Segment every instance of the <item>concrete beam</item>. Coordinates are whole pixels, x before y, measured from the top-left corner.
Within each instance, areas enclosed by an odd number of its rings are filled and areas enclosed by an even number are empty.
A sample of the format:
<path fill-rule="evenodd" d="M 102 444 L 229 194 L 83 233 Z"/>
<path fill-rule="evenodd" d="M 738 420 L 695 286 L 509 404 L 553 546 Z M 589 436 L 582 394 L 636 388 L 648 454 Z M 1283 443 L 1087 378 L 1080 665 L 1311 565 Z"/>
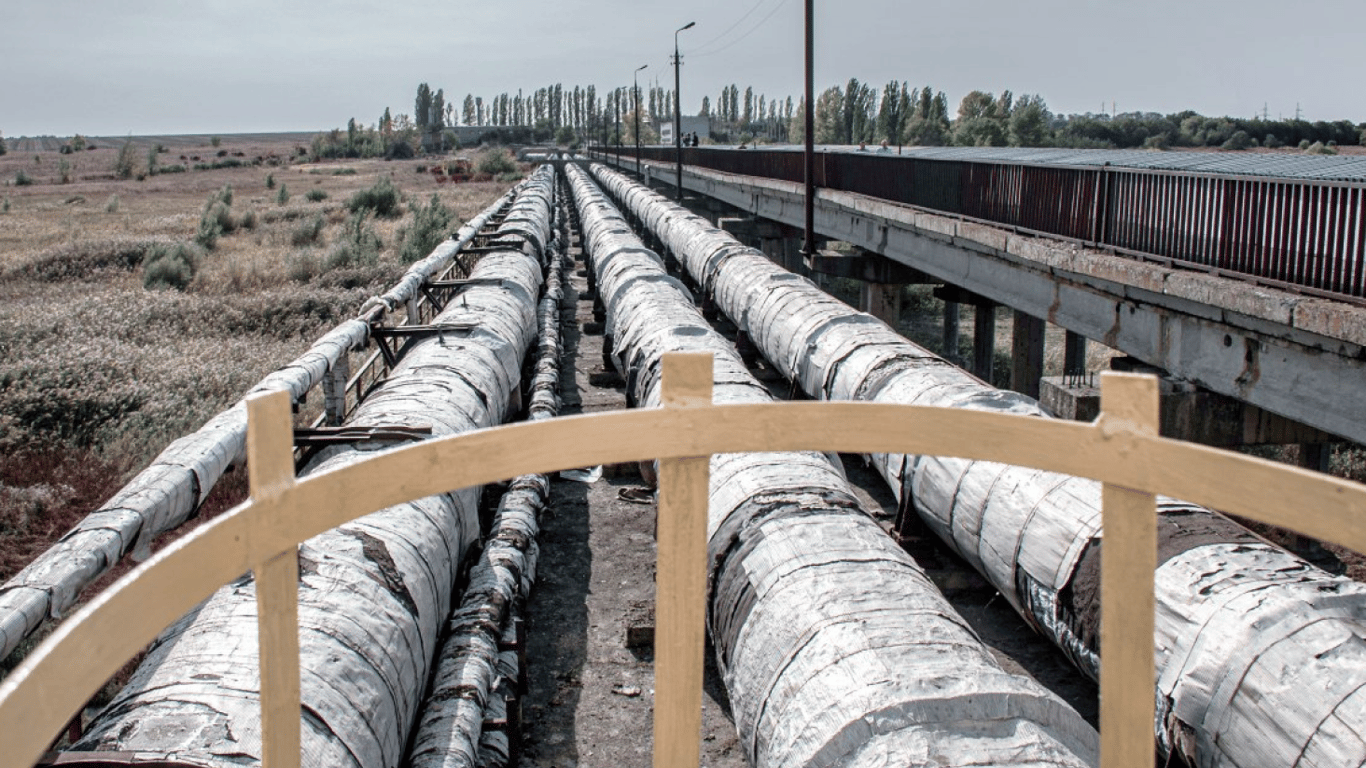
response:
<path fill-rule="evenodd" d="M 942 281 L 933 278 L 923 272 L 879 255 L 863 251 L 852 254 L 846 254 L 833 251 L 822 251 L 805 259 L 806 266 L 811 272 L 883 284 L 938 284 Z"/>
<path fill-rule="evenodd" d="M 1045 238 L 1034 237 L 849 193 L 819 190 L 814 221 L 819 234 L 876 252 L 934 277 L 1101 342 L 1209 389 L 1356 442 L 1366 442 L 1366 397 L 1359 396 L 1366 377 L 1366 309 L 1252 286 L 1243 282 L 1136 261 Z M 802 186 L 794 183 L 685 168 L 684 188 L 719 199 L 750 213 L 791 226 L 803 225 Z"/>

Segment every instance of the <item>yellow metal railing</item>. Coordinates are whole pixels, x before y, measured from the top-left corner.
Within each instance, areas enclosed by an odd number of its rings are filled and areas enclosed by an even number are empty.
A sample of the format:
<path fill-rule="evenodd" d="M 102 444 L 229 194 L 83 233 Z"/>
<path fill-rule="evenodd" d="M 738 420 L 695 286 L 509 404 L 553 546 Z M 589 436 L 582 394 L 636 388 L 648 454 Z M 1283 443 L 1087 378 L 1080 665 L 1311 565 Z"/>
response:
<path fill-rule="evenodd" d="M 1105 536 L 1130 545 L 1107 549 L 1102 568 L 1101 764 L 1107 768 L 1150 768 L 1153 751 L 1155 493 L 1160 492 L 1366 552 L 1366 487 L 1278 464 L 1157 436 L 1158 390 L 1152 377 L 1112 373 L 1103 375 L 1101 417 L 1089 424 L 966 410 L 845 402 L 806 402 L 724 406 L 711 405 L 711 356 L 679 353 L 665 357 L 663 407 L 523 423 L 404 446 L 352 465 L 297 481 L 292 474 L 290 405 L 284 393 L 265 394 L 249 401 L 249 501 L 175 542 L 135 569 L 65 622 L 0 685 L 0 766 L 29 767 L 102 684 L 161 631 L 221 586 L 248 571 L 256 572 L 260 627 L 263 762 L 269 768 L 300 764 L 299 650 L 297 626 L 297 544 L 315 535 L 378 509 L 451 490 L 527 474 L 652 458 L 661 459 L 657 594 L 655 765 L 659 768 L 698 765 L 709 456 L 716 453 L 806 450 L 943 455 L 1013 464 L 1101 480 Z"/>

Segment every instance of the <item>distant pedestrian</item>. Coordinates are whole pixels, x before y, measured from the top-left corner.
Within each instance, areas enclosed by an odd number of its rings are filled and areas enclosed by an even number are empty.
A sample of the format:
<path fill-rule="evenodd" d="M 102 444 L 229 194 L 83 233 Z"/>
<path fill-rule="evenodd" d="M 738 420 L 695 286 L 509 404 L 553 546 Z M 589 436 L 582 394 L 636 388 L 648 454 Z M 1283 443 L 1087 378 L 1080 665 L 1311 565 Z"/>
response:
<path fill-rule="evenodd" d="M 889 153 L 890 151 L 889 144 L 888 140 L 885 139 L 881 141 L 880 148 L 878 151 L 880 153 Z"/>

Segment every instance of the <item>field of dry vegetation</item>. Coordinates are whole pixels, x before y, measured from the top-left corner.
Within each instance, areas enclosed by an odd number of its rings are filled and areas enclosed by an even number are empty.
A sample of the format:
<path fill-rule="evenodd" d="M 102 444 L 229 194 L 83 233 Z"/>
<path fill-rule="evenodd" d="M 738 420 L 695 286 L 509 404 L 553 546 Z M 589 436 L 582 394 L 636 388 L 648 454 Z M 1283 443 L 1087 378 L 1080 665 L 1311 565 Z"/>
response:
<path fill-rule="evenodd" d="M 128 178 L 119 178 L 121 142 L 69 154 L 13 151 L 0 158 L 0 581 L 7 579 L 82 516 L 98 506 L 171 440 L 194 429 L 240 397 L 265 374 L 296 357 L 332 325 L 355 315 L 363 299 L 388 288 L 435 231 L 446 236 L 512 186 L 510 179 L 440 184 L 429 168 L 452 159 L 310 161 L 292 141 L 223 137 L 220 145 L 180 143 L 160 153 L 153 142 L 136 142 L 123 155 L 135 161 Z M 149 166 L 182 169 L 148 174 Z"/>

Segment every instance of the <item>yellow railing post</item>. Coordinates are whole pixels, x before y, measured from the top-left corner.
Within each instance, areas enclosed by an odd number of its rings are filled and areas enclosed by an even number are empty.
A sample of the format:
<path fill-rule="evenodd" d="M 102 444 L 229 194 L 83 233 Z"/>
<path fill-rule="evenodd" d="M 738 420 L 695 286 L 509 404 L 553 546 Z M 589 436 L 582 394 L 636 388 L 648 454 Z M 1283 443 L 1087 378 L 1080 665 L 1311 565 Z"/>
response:
<path fill-rule="evenodd" d="M 1102 494 L 1101 655 L 1100 726 L 1102 768 L 1151 768 L 1154 754 L 1154 574 L 1156 567 L 1156 511 L 1154 494 L 1104 482 Z M 1114 462 L 1143 461 L 1120 442 L 1127 435 L 1157 435 L 1160 405 L 1156 377 L 1143 375 L 1108 373 L 1102 377 L 1102 410 L 1100 430 L 1118 449 L 1101 460 Z"/>
<path fill-rule="evenodd" d="M 298 768 L 301 758 L 300 659 L 297 598 L 298 580 L 297 544 L 269 559 L 255 571 L 258 610 L 262 757 L 263 768 Z M 291 405 L 288 393 L 280 391 L 248 398 L 247 464 L 252 502 L 279 499 L 295 485 Z M 267 505 L 265 509 L 280 513 L 283 505 Z"/>
<path fill-rule="evenodd" d="M 660 461 L 657 543 L 655 666 L 654 749 L 654 768 L 696 768 L 699 764 L 705 618 L 706 542 L 710 456 L 667 459 Z M 663 361 L 662 399 L 664 408 L 685 408 L 711 405 L 713 385 L 711 354 L 668 354 Z"/>

